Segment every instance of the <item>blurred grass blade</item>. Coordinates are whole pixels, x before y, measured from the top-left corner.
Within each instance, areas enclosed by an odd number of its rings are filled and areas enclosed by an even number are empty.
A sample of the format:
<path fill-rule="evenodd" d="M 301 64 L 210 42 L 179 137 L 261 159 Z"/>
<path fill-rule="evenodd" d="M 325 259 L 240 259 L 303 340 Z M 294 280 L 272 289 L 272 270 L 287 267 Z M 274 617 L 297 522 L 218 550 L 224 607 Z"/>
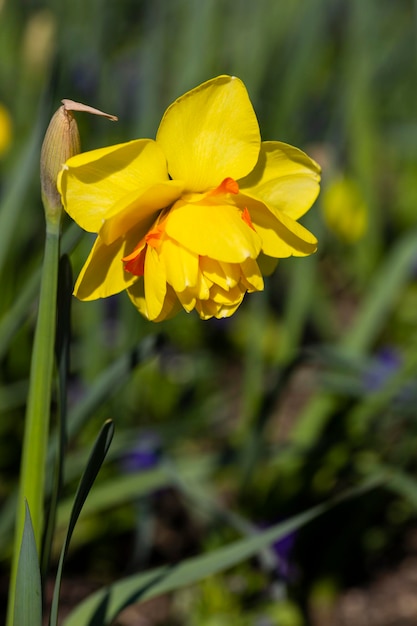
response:
<path fill-rule="evenodd" d="M 366 354 L 381 331 L 388 317 L 394 308 L 403 289 L 409 279 L 411 270 L 416 258 L 417 242 L 417 230 L 403 236 L 394 246 L 379 269 L 368 290 L 367 296 L 364 301 L 351 328 L 347 330 L 340 344 L 345 354 L 354 357 Z M 323 428 L 336 409 L 338 400 L 335 396 L 327 393 L 317 393 L 311 400 L 304 411 L 299 415 L 291 436 L 293 442 L 296 448 L 300 449 L 308 447 L 317 440 Z"/>
<path fill-rule="evenodd" d="M 387 474 L 387 487 L 389 488 L 398 495 L 405 499 L 417 511 L 417 481 L 415 476 L 411 476 L 404 471 L 395 467 L 382 465 L 380 469 Z"/>
<path fill-rule="evenodd" d="M 157 490 L 178 484 L 178 480 L 185 484 L 198 484 L 201 490 L 201 484 L 211 476 L 217 466 L 215 458 L 210 455 L 199 454 L 198 456 L 176 464 L 174 469 L 172 464 L 161 463 L 158 467 L 108 479 L 97 485 L 84 506 L 82 515 L 102 515 L 105 511 L 121 505 L 144 497 Z M 71 503 L 68 498 L 60 503 L 58 511 L 58 527 L 62 528 L 71 508 Z"/>
<path fill-rule="evenodd" d="M 4 357 L 16 333 L 21 327 L 24 321 L 31 312 L 33 303 L 38 295 L 41 276 L 41 268 L 39 267 L 38 271 L 32 273 L 26 282 L 21 286 L 11 307 L 3 316 L 0 321 L 0 359 Z M 71 225 L 63 236 L 61 242 L 61 252 L 67 254 L 71 252 L 80 238 L 83 232 L 75 223 Z"/>
<path fill-rule="evenodd" d="M 15 601 L 13 626 L 42 626 L 42 597 L 40 572 L 37 549 L 28 505 L 26 501 L 25 506 L 25 518 L 17 572 Z"/>
<path fill-rule="evenodd" d="M 120 386 L 128 380 L 133 370 L 138 366 L 155 355 L 159 346 L 160 340 L 160 336 L 148 336 L 139 344 L 121 356 L 105 370 L 88 390 L 86 395 L 70 412 L 68 419 L 68 438 L 70 439 L 77 434 L 82 426 L 95 411 L 99 407 L 120 388 Z M 56 446 L 55 440 L 52 447 Z"/>
<path fill-rule="evenodd" d="M 395 306 L 405 285 L 410 278 L 410 274 L 417 255 L 417 229 L 407 233 L 393 246 L 384 263 L 380 265 L 352 327 L 345 335 L 342 344 L 345 350 L 354 355 L 364 354 L 372 345 Z"/>
<path fill-rule="evenodd" d="M 108 367 L 88 390 L 85 396 L 74 408 L 69 411 L 67 423 L 67 435 L 69 441 L 73 438 L 96 410 L 118 390 L 129 378 L 134 369 L 156 355 L 161 343 L 161 337 L 157 335 L 147 337 L 139 344 L 124 354 Z M 4 505 L 0 521 L 0 554 L 7 548 L 12 528 L 15 508 L 16 497 L 13 493 Z M 59 445 L 60 437 L 59 432 L 55 432 L 51 437 L 48 450 L 47 464 L 53 463 Z"/>
<path fill-rule="evenodd" d="M 39 118 L 33 131 L 27 142 L 20 159 L 16 163 L 14 172 L 10 176 L 10 184 L 0 205 L 0 277 L 2 276 L 5 263 L 10 246 L 12 246 L 15 239 L 13 235 L 15 229 L 18 223 L 22 209 L 25 205 L 25 197 L 33 180 L 33 174 L 38 167 L 42 125 L 42 120 Z"/>
<path fill-rule="evenodd" d="M 151 598 L 195 583 L 209 576 L 225 570 L 255 555 L 272 543 L 286 536 L 324 513 L 340 502 L 360 495 L 382 484 L 385 475 L 368 480 L 358 487 L 348 490 L 338 497 L 326 503 L 318 505 L 277 525 L 252 537 L 243 539 L 204 555 L 188 559 L 178 564 L 166 566 L 121 580 L 95 593 L 74 609 L 64 622 L 64 626 L 108 626 L 124 608 L 133 603 L 141 602 Z"/>
<path fill-rule="evenodd" d="M 114 431 L 114 426 L 113 422 L 109 420 L 103 426 L 96 440 L 86 467 L 82 476 L 76 493 L 65 539 L 61 552 L 56 578 L 51 608 L 50 621 L 50 626 L 57 626 L 58 621 L 58 606 L 62 575 L 64 561 L 75 526 L 85 501 L 90 491 L 104 460 L 112 440 Z"/>

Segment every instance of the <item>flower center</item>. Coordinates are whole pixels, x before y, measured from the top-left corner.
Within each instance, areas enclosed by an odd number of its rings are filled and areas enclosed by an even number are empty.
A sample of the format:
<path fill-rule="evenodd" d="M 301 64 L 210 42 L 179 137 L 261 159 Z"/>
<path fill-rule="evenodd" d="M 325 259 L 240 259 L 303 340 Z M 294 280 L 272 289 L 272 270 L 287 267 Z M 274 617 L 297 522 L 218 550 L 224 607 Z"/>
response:
<path fill-rule="evenodd" d="M 165 228 L 166 217 L 165 217 L 155 225 L 142 239 L 135 247 L 132 253 L 122 258 L 122 262 L 124 263 L 124 270 L 140 277 L 144 275 L 144 268 L 147 246 L 157 249 L 160 246 L 161 240 L 164 234 Z"/>
<path fill-rule="evenodd" d="M 155 225 L 147 233 L 136 246 L 132 253 L 122 258 L 125 270 L 139 277 L 144 275 L 144 269 L 147 247 L 149 246 L 157 250 L 160 248 L 162 240 L 165 234 L 165 225 L 169 215 L 169 209 L 164 209 L 161 213 Z M 232 177 L 226 177 L 216 188 L 204 193 L 200 193 L 184 194 L 179 202 L 190 204 L 216 204 L 219 202 L 228 202 L 221 198 L 228 194 L 238 195 L 239 191 L 238 183 Z M 244 222 L 253 230 L 255 229 L 252 223 L 248 209 L 245 206 L 241 211 L 241 216 Z"/>
<path fill-rule="evenodd" d="M 233 178 L 227 177 L 222 182 L 218 187 L 209 192 L 208 192 L 207 196 L 212 196 L 226 194 L 226 193 L 237 194 L 239 193 L 239 187 L 237 182 Z"/>

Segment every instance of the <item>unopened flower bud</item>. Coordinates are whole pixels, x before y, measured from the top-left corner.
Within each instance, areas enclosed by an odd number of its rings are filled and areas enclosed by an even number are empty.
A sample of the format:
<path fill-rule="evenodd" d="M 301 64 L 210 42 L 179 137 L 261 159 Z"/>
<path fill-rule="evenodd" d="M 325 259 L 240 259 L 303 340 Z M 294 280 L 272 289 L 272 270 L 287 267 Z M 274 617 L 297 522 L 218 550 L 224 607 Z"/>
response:
<path fill-rule="evenodd" d="M 80 138 L 77 123 L 73 115 L 72 111 L 83 111 L 98 115 L 104 116 L 116 122 L 117 117 L 105 113 L 87 105 L 64 99 L 61 106 L 53 116 L 46 132 L 41 151 L 41 192 L 47 221 L 59 223 L 62 210 L 61 200 L 56 183 L 58 174 L 67 160 L 80 152 Z"/>

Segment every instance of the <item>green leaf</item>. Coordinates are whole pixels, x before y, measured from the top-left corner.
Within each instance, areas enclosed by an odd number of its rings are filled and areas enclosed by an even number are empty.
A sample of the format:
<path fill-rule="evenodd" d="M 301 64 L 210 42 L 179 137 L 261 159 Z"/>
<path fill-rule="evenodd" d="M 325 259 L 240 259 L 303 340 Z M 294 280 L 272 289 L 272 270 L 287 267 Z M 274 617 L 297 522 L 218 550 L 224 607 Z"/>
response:
<path fill-rule="evenodd" d="M 192 481 L 200 485 L 200 481 L 206 480 L 214 470 L 215 465 L 215 459 L 209 455 L 201 455 L 178 463 L 174 477 L 172 464 L 164 464 L 152 469 L 108 479 L 97 485 L 91 494 L 82 512 L 82 517 L 102 513 L 107 510 L 141 498 L 158 489 L 178 484 L 178 475 L 184 484 L 188 484 Z M 70 501 L 66 499 L 60 503 L 57 516 L 58 527 L 63 527 L 63 520 L 68 519 L 68 513 L 71 507 Z"/>
<path fill-rule="evenodd" d="M 64 543 L 61 551 L 55 583 L 54 591 L 51 608 L 50 621 L 50 626 L 56 626 L 58 618 L 58 607 L 64 560 L 66 556 L 72 535 L 77 521 L 85 501 L 99 471 L 110 446 L 114 431 L 114 423 L 108 419 L 103 426 L 97 438 L 86 467 L 81 479 L 76 493 L 72 510 Z"/>
<path fill-rule="evenodd" d="M 31 357 L 29 389 L 27 398 L 25 422 L 16 517 L 14 547 L 10 580 L 8 613 L 7 622 L 8 626 L 12 623 L 12 610 L 14 606 L 15 587 L 19 552 L 24 525 L 26 499 L 30 507 L 36 544 L 40 546 L 41 542 L 46 475 L 46 459 L 47 455 L 54 361 L 54 345 L 56 322 L 56 303 L 60 234 L 59 223 L 47 225 L 38 312 Z"/>
<path fill-rule="evenodd" d="M 72 293 L 72 269 L 68 256 L 64 255 L 60 258 L 58 277 L 57 304 L 57 323 L 55 349 L 59 375 L 58 380 L 58 439 L 59 443 L 54 460 L 50 491 L 49 508 L 47 512 L 41 562 L 42 576 L 45 577 L 48 570 L 55 526 L 58 501 L 63 479 L 63 466 L 67 427 L 67 382 L 69 366 L 70 320 Z"/>
<path fill-rule="evenodd" d="M 105 370 L 88 390 L 85 396 L 68 414 L 67 425 L 67 434 L 69 441 L 76 435 L 92 414 L 128 380 L 133 370 L 157 354 L 161 340 L 160 335 L 146 337 L 136 346 L 122 355 Z M 16 504 L 16 494 L 13 493 L 4 505 L 0 519 L 0 555 L 7 549 L 13 524 Z M 50 439 L 47 460 L 48 466 L 55 461 L 60 438 L 59 433 L 54 432 Z M 1 347 L 1 335 L 0 337 L 0 349 Z M 67 468 L 67 478 L 69 473 Z"/>
<path fill-rule="evenodd" d="M 40 571 L 37 550 L 29 508 L 27 502 L 25 502 L 25 515 L 23 532 L 18 564 L 17 572 L 15 594 L 14 615 L 13 626 L 42 626 L 42 596 Z"/>
<path fill-rule="evenodd" d="M 378 476 L 328 502 L 314 507 L 292 518 L 254 536 L 236 541 L 211 553 L 191 558 L 174 565 L 169 565 L 123 579 L 93 594 L 74 609 L 64 622 L 64 626 L 108 626 L 122 610 L 132 603 L 142 602 L 156 596 L 197 582 L 209 576 L 227 569 L 255 555 L 272 543 L 291 533 L 324 513 L 343 500 L 359 495 L 381 484 L 386 477 Z"/>

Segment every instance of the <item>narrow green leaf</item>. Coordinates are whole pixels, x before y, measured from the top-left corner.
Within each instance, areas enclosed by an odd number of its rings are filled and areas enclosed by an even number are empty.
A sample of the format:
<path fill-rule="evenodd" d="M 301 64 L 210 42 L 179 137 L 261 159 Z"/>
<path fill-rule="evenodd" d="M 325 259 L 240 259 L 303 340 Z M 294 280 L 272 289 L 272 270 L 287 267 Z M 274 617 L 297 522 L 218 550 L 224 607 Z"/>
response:
<path fill-rule="evenodd" d="M 25 515 L 22 539 L 18 563 L 15 594 L 14 617 L 13 626 L 42 626 L 42 596 L 40 571 L 37 550 L 28 503 L 26 501 L 25 506 Z"/>
<path fill-rule="evenodd" d="M 63 255 L 60 260 L 58 276 L 57 307 L 57 324 L 55 348 L 58 367 L 58 416 L 57 437 L 59 442 L 54 460 L 48 512 L 46 520 L 41 561 L 42 575 L 45 577 L 49 567 L 50 556 L 55 528 L 58 499 L 62 484 L 64 453 L 66 444 L 67 396 L 67 384 L 69 365 L 70 317 L 72 294 L 72 270 L 68 255 Z"/>
<path fill-rule="evenodd" d="M 175 477 L 173 471 L 173 466 L 163 463 L 159 466 L 152 469 L 108 479 L 97 485 L 83 508 L 82 516 L 100 514 L 109 509 L 141 498 L 158 489 L 177 484 L 178 476 L 184 484 L 195 483 L 201 484 L 201 481 L 206 480 L 216 466 L 216 461 L 210 456 L 199 455 L 183 462 L 179 462 L 175 469 Z M 63 527 L 63 519 L 68 519 L 68 514 L 71 507 L 71 502 L 67 499 L 61 502 L 58 511 L 58 527 Z"/>
<path fill-rule="evenodd" d="M 69 412 L 67 421 L 68 425 L 67 434 L 69 440 L 76 435 L 92 414 L 128 380 L 133 370 L 157 354 L 160 343 L 160 335 L 147 337 L 135 347 L 122 355 L 105 370 L 88 390 L 84 398 Z M 4 550 L 10 540 L 14 518 L 15 502 L 16 495 L 12 494 L 3 508 L 3 513 L 0 517 L 0 553 Z M 59 443 L 59 433 L 55 432 L 51 438 L 48 451 L 47 464 L 53 463 Z"/>
<path fill-rule="evenodd" d="M 103 426 L 96 440 L 86 467 L 81 479 L 76 493 L 65 539 L 61 552 L 55 583 L 54 591 L 51 608 L 50 621 L 50 626 L 57 626 L 59 596 L 64 562 L 75 526 L 85 501 L 104 460 L 112 440 L 114 429 L 114 423 L 108 419 Z"/>
<path fill-rule="evenodd" d="M 269 545 L 318 517 L 342 501 L 359 495 L 383 483 L 386 475 L 373 478 L 358 487 L 347 491 L 337 498 L 313 508 L 254 536 L 236 541 L 229 545 L 204 555 L 188 559 L 179 564 L 166 566 L 123 579 L 93 594 L 74 609 L 64 622 L 64 626 L 108 626 L 123 609 L 133 603 L 142 602 L 156 596 L 197 582 L 209 576 L 225 570 L 258 553 Z"/>
<path fill-rule="evenodd" d="M 15 530 L 14 549 L 12 557 L 11 578 L 9 594 L 7 625 L 12 624 L 18 554 L 20 548 L 24 524 L 25 510 L 25 499 L 28 503 L 31 511 L 33 529 L 37 546 L 41 545 L 46 474 L 46 461 L 48 446 L 49 422 L 51 406 L 51 396 L 54 362 L 54 346 L 56 322 L 56 305 L 60 234 L 59 224 L 47 224 L 38 313 L 31 358 L 29 391 L 27 400 L 18 497 Z"/>

